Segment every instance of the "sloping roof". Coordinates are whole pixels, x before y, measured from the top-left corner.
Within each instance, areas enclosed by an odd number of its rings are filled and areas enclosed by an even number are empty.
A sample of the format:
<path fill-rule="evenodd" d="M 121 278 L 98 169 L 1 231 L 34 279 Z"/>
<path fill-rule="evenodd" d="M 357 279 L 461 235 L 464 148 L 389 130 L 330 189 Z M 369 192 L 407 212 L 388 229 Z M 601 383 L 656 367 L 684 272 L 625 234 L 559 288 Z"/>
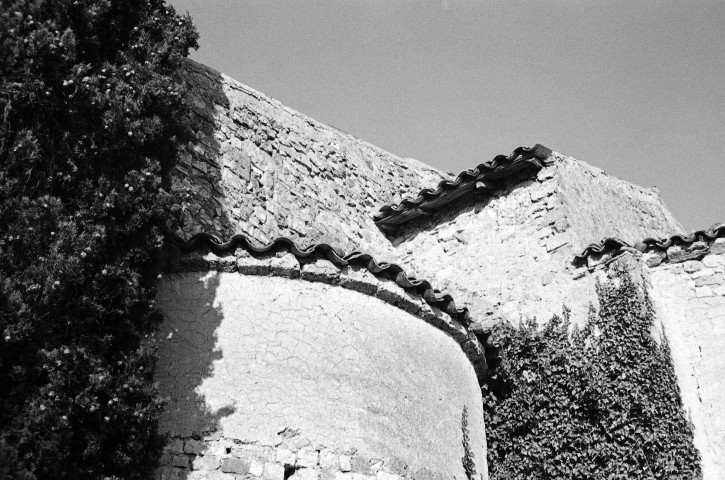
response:
<path fill-rule="evenodd" d="M 612 254 L 610 255 L 615 256 L 625 251 L 635 249 L 641 252 L 658 251 L 666 250 L 673 245 L 686 246 L 691 245 L 696 242 L 708 242 L 721 237 L 725 237 L 725 224 L 719 223 L 709 229 L 705 230 L 694 231 L 688 235 L 677 234 L 665 239 L 660 239 L 648 238 L 634 245 L 631 245 L 624 241 L 615 237 L 606 238 L 597 244 L 591 244 L 584 249 L 580 254 L 575 257 L 575 262 L 580 263 L 585 263 L 588 258 L 595 255 Z"/>
<path fill-rule="evenodd" d="M 483 189 L 493 189 L 498 186 L 498 182 L 512 175 L 525 170 L 536 172 L 548 164 L 547 159 L 552 154 L 551 150 L 537 143 L 534 147 L 518 147 L 509 156 L 499 155 L 491 160 L 480 164 L 474 169 L 463 171 L 453 181 L 445 180 L 441 181 L 435 189 L 424 189 L 420 191 L 417 197 L 404 199 L 397 205 L 384 205 L 374 217 L 375 222 L 382 230 L 394 230 L 402 224 L 421 216 L 427 216 L 436 210 L 471 192 Z"/>
<path fill-rule="evenodd" d="M 389 278 L 406 291 L 419 295 L 430 305 L 446 313 L 465 327 L 471 324 L 469 309 L 457 307 L 451 295 L 433 288 L 428 281 L 414 278 L 407 275 L 401 266 L 393 263 L 377 262 L 371 255 L 357 251 L 345 255 L 326 243 L 315 244 L 304 248 L 299 248 L 291 238 L 280 237 L 265 245 L 258 245 L 244 235 L 235 235 L 225 241 L 214 235 L 207 233 L 199 233 L 186 240 L 177 237 L 173 240 L 181 252 L 185 253 L 195 250 L 206 250 L 218 255 L 228 255 L 233 254 L 237 248 L 241 248 L 253 254 L 262 255 L 275 253 L 279 251 L 286 250 L 299 259 L 325 258 L 338 267 L 345 267 L 349 265 L 356 265 L 361 266 L 377 277 Z"/>

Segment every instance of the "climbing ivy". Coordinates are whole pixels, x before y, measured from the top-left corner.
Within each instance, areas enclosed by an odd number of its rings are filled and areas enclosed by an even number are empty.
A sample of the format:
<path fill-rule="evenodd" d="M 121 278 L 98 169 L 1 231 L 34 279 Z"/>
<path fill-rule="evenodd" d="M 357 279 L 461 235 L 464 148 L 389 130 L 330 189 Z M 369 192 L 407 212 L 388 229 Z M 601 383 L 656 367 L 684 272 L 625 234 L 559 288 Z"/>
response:
<path fill-rule="evenodd" d="M 592 310 L 584 327 L 570 332 L 569 313 L 551 319 L 540 329 L 532 319 L 517 328 L 507 325 L 498 326 L 496 333 L 504 346 L 498 371 L 483 387 L 490 479 L 691 479 L 700 477 L 699 456 L 692 443 L 692 427 L 684 413 L 667 343 L 657 343 L 652 333 L 655 317 L 647 292 L 636 284 L 624 267 L 614 266 L 610 283 L 597 285 L 601 309 L 596 313 Z"/>

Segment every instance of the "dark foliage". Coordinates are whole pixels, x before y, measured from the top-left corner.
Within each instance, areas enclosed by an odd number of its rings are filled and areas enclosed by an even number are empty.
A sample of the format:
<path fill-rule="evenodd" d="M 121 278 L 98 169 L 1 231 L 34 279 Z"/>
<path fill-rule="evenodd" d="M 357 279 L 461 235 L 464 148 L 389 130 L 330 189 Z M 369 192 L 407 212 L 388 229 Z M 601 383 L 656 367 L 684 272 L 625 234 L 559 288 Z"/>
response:
<path fill-rule="evenodd" d="M 155 264 L 166 233 L 175 228 L 180 211 L 165 178 L 173 164 L 177 142 L 185 133 L 185 110 L 182 87 L 171 77 L 191 48 L 196 48 L 197 34 L 188 17 L 179 16 L 162 0 L 0 0 L 0 333 L 0 477 L 26 479 L 64 478 L 141 477 L 150 474 L 160 447 L 156 429 L 160 403 L 152 378 L 155 361 L 153 334 L 160 318 L 153 308 Z"/>
<path fill-rule="evenodd" d="M 684 413 L 667 344 L 658 344 L 653 337 L 654 312 L 647 294 L 634 283 L 625 269 L 620 267 L 613 282 L 598 287 L 601 308 L 597 315 L 592 313 L 585 327 L 569 335 L 569 318 L 554 318 L 539 330 L 532 320 L 517 328 L 502 326 L 499 333 L 503 338 L 502 362 L 497 373 L 483 389 L 490 479 L 691 479 L 700 477 L 698 454 L 692 443 L 692 428 Z"/>

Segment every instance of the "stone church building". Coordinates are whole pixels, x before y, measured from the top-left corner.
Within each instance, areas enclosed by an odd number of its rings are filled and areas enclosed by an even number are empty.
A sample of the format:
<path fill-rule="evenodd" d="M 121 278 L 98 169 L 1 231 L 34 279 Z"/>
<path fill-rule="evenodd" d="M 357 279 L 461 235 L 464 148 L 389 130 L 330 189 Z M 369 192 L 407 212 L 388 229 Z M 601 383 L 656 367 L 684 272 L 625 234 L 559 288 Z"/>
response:
<path fill-rule="evenodd" d="M 159 282 L 158 302 L 165 315 L 157 377 L 163 394 L 170 399 L 160 428 L 170 436 L 160 474 L 163 479 L 337 479 L 342 480 L 467 479 L 461 458 L 469 455 L 480 478 L 487 478 L 486 443 L 480 383 L 489 373 L 498 346 L 488 333 L 491 325 L 534 317 L 541 322 L 569 307 L 572 322 L 583 322 L 591 305 L 597 306 L 596 282 L 615 264 L 625 263 L 652 296 L 659 319 L 655 334 L 668 339 L 686 413 L 691 420 L 705 480 L 725 479 L 725 225 L 687 234 L 662 201 L 656 189 L 640 187 L 608 175 L 601 170 L 540 145 L 517 148 L 454 176 L 408 158 L 401 158 L 307 116 L 205 66 L 188 61 L 184 74 L 189 84 L 196 140 L 184 148 L 173 181 L 186 193 L 183 255 L 174 261 Z"/>

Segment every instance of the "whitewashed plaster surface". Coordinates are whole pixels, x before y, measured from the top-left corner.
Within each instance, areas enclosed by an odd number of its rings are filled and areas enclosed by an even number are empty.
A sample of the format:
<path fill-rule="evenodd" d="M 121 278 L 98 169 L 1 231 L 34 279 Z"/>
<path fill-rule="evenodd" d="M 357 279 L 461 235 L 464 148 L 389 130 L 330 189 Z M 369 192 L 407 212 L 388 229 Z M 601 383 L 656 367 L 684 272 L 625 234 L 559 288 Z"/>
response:
<path fill-rule="evenodd" d="M 419 319 L 376 298 L 334 286 L 291 279 L 214 272 L 166 275 L 159 285 L 158 302 L 167 319 L 160 329 L 164 336 L 157 376 L 163 393 L 172 399 L 162 418 L 161 431 L 177 438 L 202 438 L 216 431 L 237 443 L 275 446 L 280 433 L 292 431 L 309 440 L 317 450 L 350 451 L 371 461 L 378 459 L 393 469 L 391 473 L 416 479 L 416 472 L 426 472 L 426 477 L 465 478 L 460 460 L 463 455 L 461 417 L 464 405 L 468 408 L 471 443 L 478 471 L 485 472 L 485 442 L 480 391 L 474 369 L 457 342 L 441 331 Z"/>
<path fill-rule="evenodd" d="M 663 264 L 651 270 L 652 296 L 671 348 L 672 357 L 685 408 L 694 424 L 694 444 L 702 454 L 703 480 L 716 480 L 725 479 L 725 365 L 725 249 L 725 239 L 719 239 L 712 249 L 721 253 L 707 255 L 700 261 L 695 260 L 673 264 Z"/>

